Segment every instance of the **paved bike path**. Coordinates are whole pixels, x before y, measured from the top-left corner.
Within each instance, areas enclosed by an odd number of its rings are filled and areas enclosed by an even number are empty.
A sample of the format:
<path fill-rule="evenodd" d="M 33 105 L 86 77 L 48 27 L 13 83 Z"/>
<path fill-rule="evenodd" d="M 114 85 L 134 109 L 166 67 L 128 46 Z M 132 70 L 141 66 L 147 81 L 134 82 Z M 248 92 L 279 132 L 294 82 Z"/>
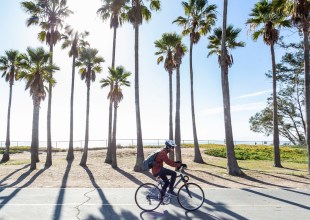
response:
<path fill-rule="evenodd" d="M 143 219 L 147 220 L 164 219 L 170 220 L 177 219 L 201 219 L 205 220 L 210 219 L 236 219 L 240 220 L 245 219 L 257 220 L 266 219 L 310 219 L 310 189 L 263 189 L 257 188 L 235 189 L 204 189 L 206 199 L 202 207 L 198 210 L 194 212 L 188 212 L 181 208 L 175 198 L 170 205 L 162 205 L 153 212 L 144 212 L 137 207 L 134 201 L 135 188 L 65 188 L 61 189 L 55 188 L 0 188 L 0 220 L 53 220 L 51 219 L 62 220 L 89 219 L 90 220 L 101 219 L 130 220 Z"/>

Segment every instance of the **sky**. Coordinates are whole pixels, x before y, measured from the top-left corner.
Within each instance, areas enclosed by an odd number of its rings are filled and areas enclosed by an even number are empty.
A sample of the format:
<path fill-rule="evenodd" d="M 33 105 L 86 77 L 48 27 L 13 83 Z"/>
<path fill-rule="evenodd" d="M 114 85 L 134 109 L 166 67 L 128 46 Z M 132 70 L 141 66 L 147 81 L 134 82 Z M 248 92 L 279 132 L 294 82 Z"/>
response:
<path fill-rule="evenodd" d="M 263 43 L 261 37 L 257 42 L 253 42 L 245 24 L 251 9 L 257 1 L 253 0 L 230 0 L 228 8 L 228 23 L 242 29 L 238 39 L 246 42 L 246 47 L 237 49 L 232 52 L 234 59 L 234 64 L 229 70 L 229 76 L 233 133 L 235 141 L 269 141 L 273 138 L 250 131 L 249 118 L 266 107 L 266 100 L 272 92 L 272 82 L 265 75 L 271 68 L 271 60 L 270 49 Z M 153 42 L 160 39 L 162 34 L 168 32 L 181 33 L 182 28 L 171 22 L 179 16 L 185 16 L 180 0 L 161 0 L 162 9 L 158 12 L 152 12 L 152 21 L 143 23 L 140 28 L 139 47 L 140 107 L 143 139 L 168 139 L 169 133 L 169 81 L 168 74 L 164 69 L 163 64 L 157 65 L 156 49 Z M 100 54 L 105 60 L 102 73 L 97 76 L 96 82 L 91 84 L 90 105 L 90 140 L 106 140 L 108 132 L 108 109 L 109 103 L 107 99 L 108 88 L 101 89 L 99 81 L 107 76 L 109 67 L 112 61 L 112 40 L 113 32 L 109 25 L 109 21 L 104 22 L 97 16 L 96 11 L 102 4 L 100 0 L 67 0 L 68 7 L 75 13 L 65 22 L 80 31 L 89 31 L 91 35 L 87 38 L 92 48 L 98 48 Z M 220 70 L 216 56 L 207 58 L 207 37 L 201 37 L 200 42 L 193 48 L 194 93 L 197 134 L 199 140 L 212 140 L 223 141 L 225 137 Z M 117 139 L 136 139 L 136 130 L 134 88 L 134 30 L 131 24 L 126 23 L 117 30 L 116 66 L 121 65 L 128 71 L 132 72 L 130 88 L 123 88 L 124 99 L 118 106 Z M 21 0 L 0 0 L 0 25 L 2 32 L 0 36 L 0 56 L 7 50 L 14 49 L 24 53 L 28 46 L 35 48 L 41 46 L 48 50 L 48 46 L 37 40 L 38 27 L 26 27 L 25 21 L 29 17 L 23 10 L 20 5 Z M 52 141 L 69 141 L 71 72 L 72 60 L 68 55 L 68 51 L 60 49 L 60 43 L 54 49 L 54 61 L 61 69 L 53 75 L 58 83 L 53 89 L 52 110 Z M 25 81 L 19 81 L 14 83 L 11 113 L 11 141 L 31 141 L 32 117 L 33 106 L 29 91 L 25 91 Z M 189 54 L 185 54 L 181 67 L 181 140 L 193 140 L 190 100 Z M 86 106 L 86 85 L 78 75 L 75 79 L 74 126 L 74 140 L 78 142 L 83 141 L 85 136 Z M 6 136 L 7 108 L 9 96 L 9 84 L 5 82 L 4 78 L 0 78 L 0 145 L 4 146 Z M 41 103 L 39 136 L 40 142 L 46 141 L 46 127 L 47 99 Z M 209 4 L 218 4 L 218 21 L 216 26 L 222 26 L 222 7 L 223 1 L 217 0 L 208 0 Z M 276 47 L 276 60 L 279 61 L 284 52 Z M 298 39 L 298 35 L 292 35 L 286 31 L 282 31 L 283 36 Z M 189 47 L 189 37 L 184 37 L 183 42 Z M 175 74 L 173 74 L 173 90 L 175 94 Z M 281 142 L 287 140 L 280 137 Z M 175 95 L 174 96 L 174 111 L 175 109 Z"/>

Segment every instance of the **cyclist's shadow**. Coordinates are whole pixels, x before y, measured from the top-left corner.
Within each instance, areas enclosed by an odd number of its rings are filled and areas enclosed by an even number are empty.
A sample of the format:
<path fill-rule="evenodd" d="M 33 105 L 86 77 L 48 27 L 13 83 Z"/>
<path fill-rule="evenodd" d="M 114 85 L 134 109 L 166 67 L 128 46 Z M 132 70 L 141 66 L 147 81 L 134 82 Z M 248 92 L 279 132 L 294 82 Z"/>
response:
<path fill-rule="evenodd" d="M 208 220 L 217 220 L 221 219 L 217 217 L 197 210 L 193 212 L 187 211 L 185 211 L 185 214 L 177 213 L 172 214 L 167 210 L 162 211 L 164 212 L 152 211 L 142 211 L 140 214 L 140 219 L 143 220 L 149 220 L 158 219 L 162 220 L 181 219 L 190 220 L 194 218 L 189 215 L 191 212 L 196 218 Z"/>
<path fill-rule="evenodd" d="M 169 214 L 167 210 L 164 210 L 163 213 L 155 211 L 143 211 L 140 213 L 140 217 L 142 220 L 159 219 L 169 219 L 170 216 L 170 219 L 173 219 L 174 216 L 170 214 Z"/>

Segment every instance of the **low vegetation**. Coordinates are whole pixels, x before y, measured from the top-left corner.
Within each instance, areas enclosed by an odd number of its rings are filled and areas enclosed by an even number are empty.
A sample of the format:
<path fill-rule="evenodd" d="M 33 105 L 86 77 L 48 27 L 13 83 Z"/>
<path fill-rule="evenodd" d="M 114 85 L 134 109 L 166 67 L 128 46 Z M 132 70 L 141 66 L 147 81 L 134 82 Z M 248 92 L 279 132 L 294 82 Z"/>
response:
<path fill-rule="evenodd" d="M 273 161 L 273 146 L 259 145 L 235 145 L 235 152 L 237 160 L 266 160 Z M 300 163 L 307 163 L 307 149 L 300 147 L 292 147 L 285 146 L 281 147 L 280 146 L 281 158 L 282 161 Z M 205 154 L 216 157 L 226 158 L 226 149 L 224 145 L 208 144 L 206 145 L 201 145 L 201 148 L 205 148 L 204 149 Z"/>

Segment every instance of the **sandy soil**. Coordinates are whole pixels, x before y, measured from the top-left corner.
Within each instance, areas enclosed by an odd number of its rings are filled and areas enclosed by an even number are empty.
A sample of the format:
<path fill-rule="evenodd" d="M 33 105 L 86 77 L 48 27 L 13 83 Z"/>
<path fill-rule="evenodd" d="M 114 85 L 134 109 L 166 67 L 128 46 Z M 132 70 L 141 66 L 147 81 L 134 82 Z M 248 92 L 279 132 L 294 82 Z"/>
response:
<path fill-rule="evenodd" d="M 79 164 L 82 152 L 75 152 L 75 160 L 69 165 L 66 160 L 66 152 L 57 153 L 53 153 L 53 164 L 49 169 L 44 169 L 45 153 L 39 155 L 41 161 L 37 165 L 37 170 L 29 172 L 30 153 L 26 152 L 19 154 L 11 155 L 11 161 L 5 164 L 0 164 L 0 187 L 98 187 L 106 188 L 115 187 L 134 188 L 145 182 L 154 182 L 155 179 L 150 172 L 138 172 L 132 171 L 136 161 L 136 153 L 135 149 L 118 149 L 118 169 L 112 169 L 109 164 L 104 163 L 106 152 L 105 150 L 89 151 L 88 158 L 87 167 L 83 168 Z M 285 187 L 294 188 L 310 188 L 310 178 L 307 174 L 307 170 L 294 169 L 289 167 L 278 170 L 272 167 L 272 163 L 270 161 L 270 169 L 266 170 L 250 169 L 243 169 L 245 175 L 241 177 L 227 175 L 225 165 L 227 160 L 213 157 L 202 154 L 205 164 L 197 164 L 193 163 L 193 149 L 183 149 L 183 162 L 189 166 L 186 172 L 192 182 L 198 183 L 202 188 L 247 188 L 252 187 L 275 188 Z M 145 156 L 155 149 L 144 149 Z"/>

